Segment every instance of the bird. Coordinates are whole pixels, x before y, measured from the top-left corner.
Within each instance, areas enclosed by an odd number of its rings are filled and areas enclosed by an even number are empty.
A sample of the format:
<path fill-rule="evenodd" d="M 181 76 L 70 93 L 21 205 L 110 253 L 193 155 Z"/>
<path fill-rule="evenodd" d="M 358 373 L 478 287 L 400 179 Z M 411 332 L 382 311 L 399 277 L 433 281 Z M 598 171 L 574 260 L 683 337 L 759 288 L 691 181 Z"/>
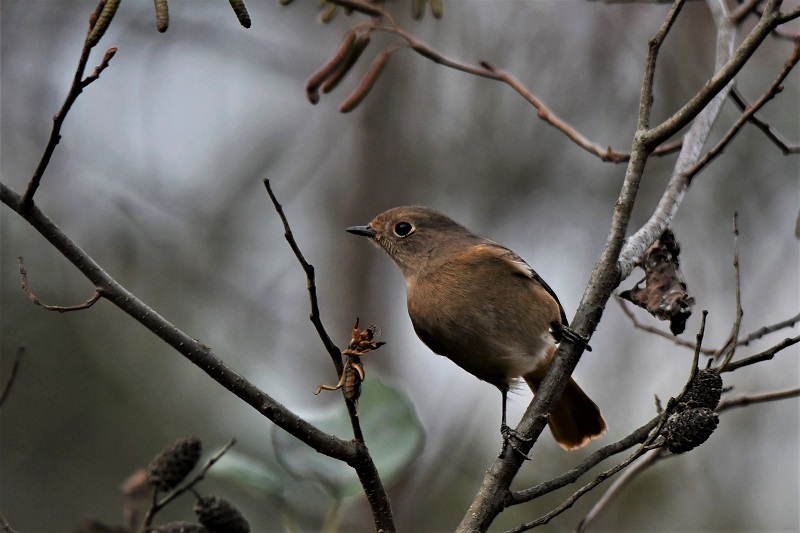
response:
<path fill-rule="evenodd" d="M 502 394 L 501 433 L 505 442 L 521 436 L 506 424 L 507 393 L 522 378 L 535 394 L 543 379 L 560 340 L 567 334 L 580 338 L 570 329 L 565 312 L 554 291 L 519 255 L 494 241 L 474 233 L 437 210 L 420 206 L 404 206 L 390 209 L 378 215 L 365 226 L 353 226 L 346 229 L 350 233 L 366 237 L 390 256 L 405 279 L 408 312 L 417 337 L 435 353 L 443 356 L 479 379 L 495 386 Z M 599 408 L 571 377 L 549 417 L 548 425 L 555 440 L 564 450 L 578 449 L 604 434 L 607 426 Z"/>

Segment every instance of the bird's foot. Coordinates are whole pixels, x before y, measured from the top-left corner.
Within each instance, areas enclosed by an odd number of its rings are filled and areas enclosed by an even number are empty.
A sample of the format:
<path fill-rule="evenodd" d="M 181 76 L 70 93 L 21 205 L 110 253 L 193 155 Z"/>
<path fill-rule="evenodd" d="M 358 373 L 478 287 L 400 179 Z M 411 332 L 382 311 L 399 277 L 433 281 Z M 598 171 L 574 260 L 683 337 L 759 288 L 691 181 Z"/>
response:
<path fill-rule="evenodd" d="M 523 442 L 530 442 L 532 439 L 525 437 L 515 430 L 506 424 L 501 424 L 501 434 L 503 438 L 504 445 L 501 453 L 501 457 L 505 457 L 506 444 L 513 450 L 521 455 L 526 460 L 531 460 L 531 458 L 518 448 L 518 445 L 516 441 Z"/>
<path fill-rule="evenodd" d="M 569 327 L 561 324 L 554 323 L 553 325 L 557 328 L 559 333 L 562 338 L 566 338 L 575 344 L 582 346 L 587 351 L 592 351 L 592 348 L 588 343 L 591 337 L 582 335 Z"/>

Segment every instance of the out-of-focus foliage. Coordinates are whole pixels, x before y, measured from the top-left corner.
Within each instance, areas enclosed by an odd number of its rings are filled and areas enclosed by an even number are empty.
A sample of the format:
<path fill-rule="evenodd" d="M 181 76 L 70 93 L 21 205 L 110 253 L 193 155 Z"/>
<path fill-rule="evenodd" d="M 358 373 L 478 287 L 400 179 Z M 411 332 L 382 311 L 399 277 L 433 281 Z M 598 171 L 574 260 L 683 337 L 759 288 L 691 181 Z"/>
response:
<path fill-rule="evenodd" d="M 354 315 L 381 325 L 385 346 L 370 359 L 365 393 L 382 381 L 410 400 L 426 438 L 417 454 L 386 458 L 383 468 L 400 530 L 453 530 L 499 448 L 500 394 L 433 354 L 416 339 L 406 313 L 403 281 L 385 256 L 343 230 L 397 204 L 432 206 L 520 253 L 553 287 L 571 317 L 606 237 L 624 167 L 599 162 L 537 119 L 531 107 L 506 86 L 442 68 L 406 50 L 396 53 L 365 101 L 349 115 L 337 109 L 390 38 L 376 35 L 359 64 L 335 92 L 313 107 L 306 101 L 305 82 L 331 55 L 357 14 L 319 25 L 316 2 L 247 2 L 252 28 L 244 30 L 225 1 L 172 1 L 168 33 L 154 30 L 152 2 L 123 2 L 89 63 L 94 65 L 110 45 L 119 49 L 109 69 L 77 99 L 36 199 L 37 204 L 117 280 L 285 405 L 302 414 L 325 412 L 342 404 L 339 394 L 312 395 L 316 386 L 339 379 L 310 324 L 304 275 L 287 246 L 261 181 L 269 176 L 307 259 L 316 266 L 322 318 L 340 348 L 347 344 Z M 88 299 L 94 288 L 15 214 L 0 207 L 2 376 L 20 345 L 28 348 L 19 377 L 2 411 L 0 508 L 17 531 L 60 531 L 90 515 L 116 524 L 123 503 L 115 488 L 170 440 L 189 434 L 201 435 L 209 450 L 236 436 L 237 452 L 268 466 L 262 495 L 227 479 L 213 478 L 259 532 L 291 523 L 312 531 L 321 528 L 334 502 L 320 484 L 278 471 L 275 428 L 106 301 L 82 312 L 59 315 L 31 305 L 19 288 L 17 256 L 24 256 L 32 290 L 46 303 L 67 305 Z M 464 61 L 486 60 L 518 77 L 554 111 L 597 142 L 626 150 L 634 126 L 647 41 L 660 25 L 669 6 L 588 2 L 470 1 L 448 2 L 445 18 L 413 20 L 407 4 L 396 8 L 398 21 L 441 52 Z M 734 315 L 731 216 L 739 210 L 744 333 L 797 314 L 797 158 L 785 157 L 758 130 L 747 126 L 721 157 L 697 177 L 672 227 L 681 243 L 681 266 L 699 309 L 710 310 L 706 346 L 724 343 Z M 618 498 L 596 525 L 603 530 L 798 529 L 798 402 L 789 400 L 725 413 L 708 443 L 647 473 Z M 34 170 L 74 70 L 94 3 L 87 0 L 42 1 L 2 0 L 0 18 L 2 123 L 0 177 L 20 192 Z M 624 436 L 656 413 L 652 398 L 676 395 L 688 375 L 691 352 L 634 329 L 612 302 L 575 375 L 605 412 L 609 434 L 586 450 L 565 454 L 545 435 L 534 451 L 535 467 L 524 467 L 514 486 L 519 488 L 561 473 L 596 448 Z M 713 27 L 702 2 L 688 2 L 663 48 L 657 74 L 655 121 L 665 117 L 703 85 L 714 62 Z M 741 393 L 796 387 L 799 363 L 796 348 L 725 379 Z M 770 38 L 736 83 L 748 99 L 758 98 L 788 56 L 791 45 Z M 800 140 L 797 73 L 791 74 L 784 91 L 760 113 L 789 139 Z M 649 162 L 632 225 L 641 224 L 651 212 L 674 160 L 673 156 Z M 502 514 L 495 527 L 506 528 L 540 515 L 565 497 L 560 493 Z M 353 497 L 340 517 L 342 530 L 368 530 L 372 523 L 363 497 Z M 371 452 L 380 459 L 388 433 L 408 445 L 410 423 L 392 427 L 365 428 Z M 594 499 L 589 496 L 553 524 L 572 529 Z M 516 422 L 530 398 L 522 389 L 511 400 L 509 419 Z M 739 112 L 728 102 L 714 134 L 717 139 Z M 361 400 L 361 417 L 380 420 L 383 413 Z M 739 349 L 745 355 L 769 346 L 769 339 Z M 700 321 L 696 312 L 683 335 L 692 337 Z M 166 509 L 163 521 L 189 518 Z"/>

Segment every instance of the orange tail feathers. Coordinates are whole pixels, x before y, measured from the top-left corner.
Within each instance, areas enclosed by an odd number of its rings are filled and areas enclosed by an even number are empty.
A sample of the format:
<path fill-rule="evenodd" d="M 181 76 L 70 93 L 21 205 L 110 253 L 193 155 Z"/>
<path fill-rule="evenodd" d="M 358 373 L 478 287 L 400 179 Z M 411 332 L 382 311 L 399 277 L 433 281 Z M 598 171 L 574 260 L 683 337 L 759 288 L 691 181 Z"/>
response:
<path fill-rule="evenodd" d="M 583 391 L 571 377 L 565 389 L 550 415 L 548 424 L 555 440 L 566 450 L 574 450 L 587 444 L 590 440 L 598 438 L 604 434 L 607 428 L 606 423 L 598 407 Z M 524 378 L 534 393 L 542 379 L 529 374 Z"/>

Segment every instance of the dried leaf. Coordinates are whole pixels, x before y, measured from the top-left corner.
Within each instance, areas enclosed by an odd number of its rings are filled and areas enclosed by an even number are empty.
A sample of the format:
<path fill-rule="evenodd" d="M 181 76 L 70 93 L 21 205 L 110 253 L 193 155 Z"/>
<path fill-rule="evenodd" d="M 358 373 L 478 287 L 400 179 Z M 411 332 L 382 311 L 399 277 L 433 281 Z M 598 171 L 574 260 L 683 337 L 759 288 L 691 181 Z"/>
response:
<path fill-rule="evenodd" d="M 661 236 L 644 254 L 639 264 L 645 271 L 645 288 L 637 284 L 633 289 L 621 292 L 621 297 L 643 308 L 660 320 L 670 320 L 670 330 L 676 336 L 685 330 L 686 322 L 691 314 L 694 298 L 689 295 L 686 284 L 683 280 L 678 259 L 680 247 L 671 230 L 667 229 Z"/>

